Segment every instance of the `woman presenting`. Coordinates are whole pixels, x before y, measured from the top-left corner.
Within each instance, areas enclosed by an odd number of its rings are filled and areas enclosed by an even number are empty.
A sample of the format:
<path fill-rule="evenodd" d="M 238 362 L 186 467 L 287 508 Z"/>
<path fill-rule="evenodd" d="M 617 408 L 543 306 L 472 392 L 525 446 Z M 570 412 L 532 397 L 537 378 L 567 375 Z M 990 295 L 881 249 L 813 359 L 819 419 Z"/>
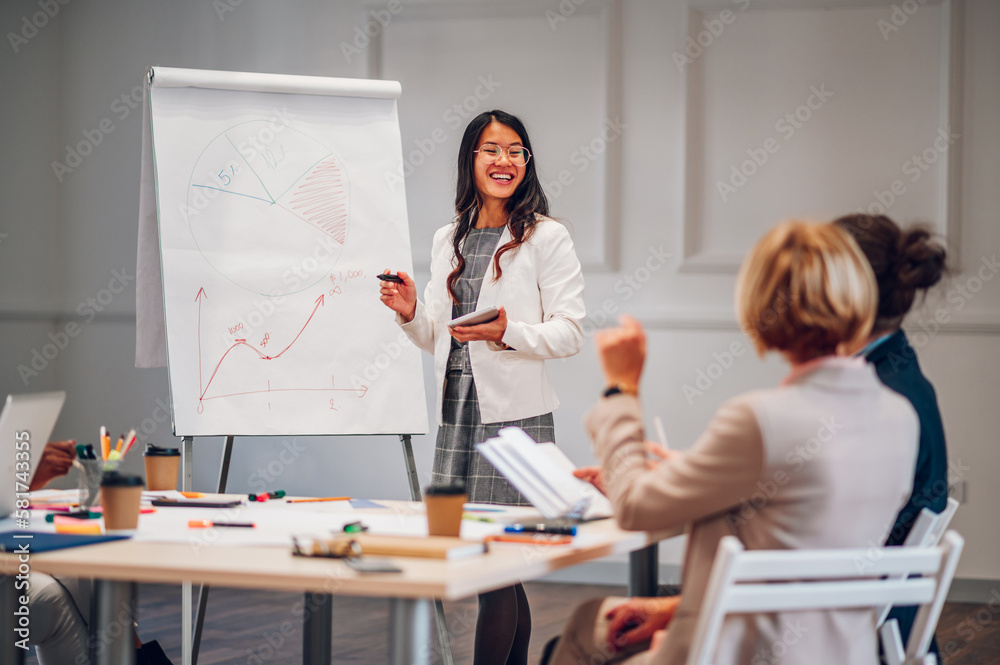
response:
<path fill-rule="evenodd" d="M 434 354 L 439 427 L 433 465 L 434 484 L 465 481 L 470 501 L 509 505 L 526 505 L 526 501 L 474 448 L 506 426 L 519 426 L 537 441 L 555 441 L 552 412 L 559 402 L 544 370 L 544 360 L 575 355 L 583 343 L 582 321 L 585 315 L 582 270 L 566 228 L 548 216 L 548 203 L 537 176 L 528 135 L 520 119 L 496 109 L 477 116 L 467 126 L 459 149 L 455 221 L 436 231 L 433 241 L 431 279 L 420 302 L 411 276 L 400 271 L 401 284 L 381 282 L 381 300 L 397 314 L 397 321 L 417 347 Z M 521 584 L 480 595 L 474 661 L 475 665 L 526 663 L 530 633 L 530 611 Z M 449 327 L 450 320 L 490 306 L 499 308 L 498 318 L 478 325 Z"/>

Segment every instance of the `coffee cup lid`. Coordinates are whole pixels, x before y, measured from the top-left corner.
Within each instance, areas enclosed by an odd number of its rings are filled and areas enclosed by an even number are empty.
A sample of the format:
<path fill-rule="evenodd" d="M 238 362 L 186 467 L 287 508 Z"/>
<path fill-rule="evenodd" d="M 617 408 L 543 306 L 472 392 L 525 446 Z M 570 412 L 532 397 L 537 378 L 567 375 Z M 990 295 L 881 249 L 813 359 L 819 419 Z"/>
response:
<path fill-rule="evenodd" d="M 453 496 L 466 494 L 466 486 L 464 482 L 460 481 L 455 481 L 449 484 L 445 484 L 431 485 L 425 489 L 425 495 L 430 496 Z"/>
<path fill-rule="evenodd" d="M 129 474 L 124 474 L 116 472 L 110 472 L 103 475 L 101 483 L 102 487 L 144 487 L 144 482 L 141 476 Z"/>
<path fill-rule="evenodd" d="M 146 447 L 144 454 L 148 456 L 179 456 L 180 452 L 178 448 L 172 448 L 160 447 L 150 443 Z"/>

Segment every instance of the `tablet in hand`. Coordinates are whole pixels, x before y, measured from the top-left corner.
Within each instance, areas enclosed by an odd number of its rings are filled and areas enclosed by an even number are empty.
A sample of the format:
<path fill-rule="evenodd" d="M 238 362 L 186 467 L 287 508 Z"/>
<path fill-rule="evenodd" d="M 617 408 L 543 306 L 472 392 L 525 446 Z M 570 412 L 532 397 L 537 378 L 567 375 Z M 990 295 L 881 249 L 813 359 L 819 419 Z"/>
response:
<path fill-rule="evenodd" d="M 494 306 L 477 311 L 454 319 L 449 322 L 448 326 L 452 328 L 458 326 L 470 326 L 489 322 L 499 318 L 499 312 L 498 308 Z"/>

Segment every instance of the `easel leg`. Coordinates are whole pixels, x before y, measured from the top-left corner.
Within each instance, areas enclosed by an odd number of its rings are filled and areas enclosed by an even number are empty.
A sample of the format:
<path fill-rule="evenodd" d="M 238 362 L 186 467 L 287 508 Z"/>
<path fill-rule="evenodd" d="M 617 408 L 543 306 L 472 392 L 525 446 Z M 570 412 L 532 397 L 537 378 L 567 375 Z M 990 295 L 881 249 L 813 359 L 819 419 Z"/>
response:
<path fill-rule="evenodd" d="M 210 587 L 203 584 L 199 586 L 198 603 L 195 616 L 194 632 L 191 644 L 191 665 L 197 665 L 198 657 Z M 226 491 L 233 446 L 234 436 L 227 436 L 225 440 L 217 491 L 220 495 Z"/>
<path fill-rule="evenodd" d="M 440 646 L 443 665 L 450 665 L 454 663 L 450 646 L 450 638 L 447 627 L 442 600 L 434 600 L 436 630 Z M 401 443 L 402 443 L 408 481 L 410 487 L 411 499 L 415 501 L 421 501 L 422 497 L 415 465 L 410 435 L 400 435 Z"/>
<path fill-rule="evenodd" d="M 182 665 L 192 665 L 191 657 L 192 651 L 192 584 L 185 581 L 181 586 L 182 598 Z M 181 487 L 182 491 L 192 491 L 193 473 L 193 437 L 182 437 L 182 470 Z"/>

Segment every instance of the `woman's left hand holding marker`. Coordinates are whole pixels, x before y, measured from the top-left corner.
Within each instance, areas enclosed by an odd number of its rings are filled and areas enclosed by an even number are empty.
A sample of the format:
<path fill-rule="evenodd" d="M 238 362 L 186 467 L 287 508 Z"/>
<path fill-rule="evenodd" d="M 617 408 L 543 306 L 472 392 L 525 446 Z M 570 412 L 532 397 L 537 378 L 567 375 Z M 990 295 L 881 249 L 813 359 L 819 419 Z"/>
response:
<path fill-rule="evenodd" d="M 413 280 L 407 273 L 400 271 L 397 276 L 404 281 L 400 284 L 384 281 L 380 281 L 380 300 L 388 307 L 399 314 L 406 323 L 412 321 L 415 315 L 417 296 L 415 284 Z M 390 270 L 386 269 L 383 274 L 391 274 Z"/>

